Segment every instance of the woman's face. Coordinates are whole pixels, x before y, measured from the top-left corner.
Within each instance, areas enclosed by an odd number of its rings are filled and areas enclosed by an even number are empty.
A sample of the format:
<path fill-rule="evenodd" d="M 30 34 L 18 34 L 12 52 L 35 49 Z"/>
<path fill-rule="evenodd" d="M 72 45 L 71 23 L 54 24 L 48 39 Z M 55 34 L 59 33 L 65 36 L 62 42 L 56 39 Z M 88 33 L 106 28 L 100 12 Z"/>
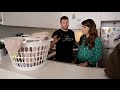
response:
<path fill-rule="evenodd" d="M 82 25 L 82 32 L 85 36 L 86 35 L 89 33 L 89 29 L 90 29 L 88 26 Z"/>

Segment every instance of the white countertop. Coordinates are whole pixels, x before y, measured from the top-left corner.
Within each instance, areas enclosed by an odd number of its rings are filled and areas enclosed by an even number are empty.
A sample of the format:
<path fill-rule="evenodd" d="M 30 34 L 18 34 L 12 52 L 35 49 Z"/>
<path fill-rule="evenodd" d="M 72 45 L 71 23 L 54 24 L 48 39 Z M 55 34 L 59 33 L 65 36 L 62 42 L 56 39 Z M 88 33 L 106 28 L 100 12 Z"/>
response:
<path fill-rule="evenodd" d="M 26 72 L 24 71 L 20 71 L 13 67 L 12 63 L 11 65 L 11 61 L 8 56 L 9 55 L 5 56 L 4 56 L 2 60 L 2 64 L 1 62 L 0 67 L 1 68 L 3 69 L 0 69 L 0 73 L 4 73 L 2 74 L 0 74 L 0 78 L 13 78 L 14 75 L 16 79 L 17 78 L 28 78 L 32 79 L 30 78 L 45 79 L 108 79 L 105 74 L 104 72 L 104 68 L 93 67 L 89 68 L 91 67 L 84 67 L 78 66 L 74 64 L 71 64 L 59 62 L 47 60 L 46 64 L 45 65 L 45 66 L 38 70 Z"/>
<path fill-rule="evenodd" d="M 35 78 L 25 75 L 14 72 L 4 69 L 0 68 L 0 79 L 35 79 Z"/>

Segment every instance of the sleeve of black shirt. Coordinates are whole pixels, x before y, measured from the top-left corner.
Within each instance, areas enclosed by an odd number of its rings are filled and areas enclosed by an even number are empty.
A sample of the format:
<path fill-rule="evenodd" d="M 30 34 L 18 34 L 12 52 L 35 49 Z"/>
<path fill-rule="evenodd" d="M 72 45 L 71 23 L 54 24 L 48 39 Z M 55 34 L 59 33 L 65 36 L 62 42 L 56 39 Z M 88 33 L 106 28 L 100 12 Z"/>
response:
<path fill-rule="evenodd" d="M 77 47 L 76 43 L 75 34 L 73 31 L 73 39 L 74 47 Z"/>
<path fill-rule="evenodd" d="M 61 34 L 60 30 L 58 30 L 54 32 L 52 36 L 52 39 L 56 34 L 57 36 L 57 38 L 62 38 L 62 32 Z"/>
<path fill-rule="evenodd" d="M 75 33 L 73 31 L 73 36 L 74 44 L 76 42 L 75 37 Z"/>
<path fill-rule="evenodd" d="M 52 38 L 56 35 L 56 31 L 52 34 Z"/>
<path fill-rule="evenodd" d="M 52 39 L 55 35 L 58 35 L 57 38 L 61 37 L 61 35 L 60 30 L 55 31 L 52 35 Z"/>

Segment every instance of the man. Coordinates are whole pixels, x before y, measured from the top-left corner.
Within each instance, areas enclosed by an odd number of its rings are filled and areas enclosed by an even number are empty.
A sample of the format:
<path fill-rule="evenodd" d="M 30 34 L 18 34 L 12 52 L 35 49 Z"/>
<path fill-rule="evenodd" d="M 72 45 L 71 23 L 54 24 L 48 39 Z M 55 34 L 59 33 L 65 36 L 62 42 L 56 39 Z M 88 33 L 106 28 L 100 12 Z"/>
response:
<path fill-rule="evenodd" d="M 69 29 L 68 28 L 69 24 L 69 20 L 67 16 L 62 16 L 60 19 L 60 21 L 61 29 L 58 29 L 58 30 L 54 32 L 52 36 L 53 40 L 51 44 L 51 48 L 55 47 L 53 46 L 56 45 L 56 59 L 54 60 L 58 61 L 70 63 L 72 63 L 72 58 L 73 60 L 72 55 L 73 47 L 76 41 L 75 40 L 75 35 L 73 31 Z"/>

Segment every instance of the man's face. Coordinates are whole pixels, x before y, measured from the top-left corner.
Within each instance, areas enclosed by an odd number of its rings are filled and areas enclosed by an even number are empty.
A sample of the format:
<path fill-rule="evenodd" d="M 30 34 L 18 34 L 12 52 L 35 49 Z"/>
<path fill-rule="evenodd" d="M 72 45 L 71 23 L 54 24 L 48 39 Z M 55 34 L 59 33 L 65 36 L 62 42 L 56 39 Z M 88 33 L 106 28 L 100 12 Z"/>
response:
<path fill-rule="evenodd" d="M 62 28 L 65 30 L 67 30 L 69 26 L 69 20 L 67 19 L 62 19 L 60 23 Z"/>

